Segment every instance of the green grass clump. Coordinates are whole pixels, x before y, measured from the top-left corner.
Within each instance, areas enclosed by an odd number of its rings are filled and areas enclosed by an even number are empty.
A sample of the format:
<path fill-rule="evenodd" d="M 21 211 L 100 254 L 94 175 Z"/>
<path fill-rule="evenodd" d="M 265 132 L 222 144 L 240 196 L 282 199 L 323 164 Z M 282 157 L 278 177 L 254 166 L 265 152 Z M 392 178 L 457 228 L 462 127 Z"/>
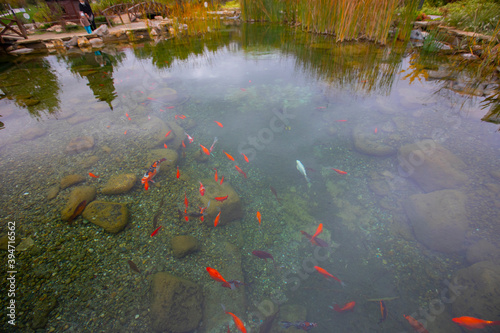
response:
<path fill-rule="evenodd" d="M 500 4 L 490 0 L 461 0 L 463 1 L 447 4 L 444 8 L 446 12 L 445 23 L 450 26 L 456 27 L 462 30 L 488 34 L 492 34 L 500 20 Z"/>
<path fill-rule="evenodd" d="M 233 1 L 229 1 L 225 3 L 225 4 L 220 7 L 223 9 L 233 9 L 238 8 L 240 7 L 239 0 L 235 0 Z"/>

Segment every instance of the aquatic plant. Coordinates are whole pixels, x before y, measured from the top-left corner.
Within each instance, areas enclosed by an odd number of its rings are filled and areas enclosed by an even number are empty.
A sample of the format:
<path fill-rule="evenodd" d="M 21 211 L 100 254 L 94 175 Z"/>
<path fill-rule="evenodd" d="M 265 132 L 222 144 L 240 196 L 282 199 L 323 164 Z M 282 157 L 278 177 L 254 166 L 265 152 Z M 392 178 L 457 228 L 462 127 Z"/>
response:
<path fill-rule="evenodd" d="M 391 26 L 396 18 L 396 8 L 400 2 L 396 0 L 368 0 L 364 1 L 358 0 L 308 0 L 290 1 L 268 0 L 241 0 L 242 17 L 246 20 L 264 20 L 272 22 L 291 22 L 307 31 L 320 34 L 334 34 L 338 42 L 357 39 L 361 37 L 376 41 L 382 44 L 386 44 Z M 408 0 L 400 13 L 397 21 L 401 25 L 399 37 L 406 38 L 406 34 L 411 28 L 411 21 L 414 17 L 418 1 L 414 0 Z"/>

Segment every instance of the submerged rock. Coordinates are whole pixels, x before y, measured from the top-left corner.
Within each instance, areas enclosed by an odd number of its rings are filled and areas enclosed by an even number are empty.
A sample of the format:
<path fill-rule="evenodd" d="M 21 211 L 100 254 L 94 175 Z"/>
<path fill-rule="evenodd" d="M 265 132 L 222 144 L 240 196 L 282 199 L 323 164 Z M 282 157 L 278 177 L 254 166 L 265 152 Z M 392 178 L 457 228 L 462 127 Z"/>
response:
<path fill-rule="evenodd" d="M 35 330 L 38 329 L 43 329 L 47 324 L 51 311 L 55 309 L 57 305 L 57 300 L 54 296 L 50 296 L 46 298 L 37 302 L 34 307 L 32 320 L 31 324 L 31 328 Z"/>
<path fill-rule="evenodd" d="M 66 153 L 70 154 L 74 154 L 82 152 L 93 148 L 94 144 L 94 138 L 91 136 L 83 136 L 81 137 L 73 138 L 68 144 L 65 149 Z"/>
<path fill-rule="evenodd" d="M 412 195 L 404 205 L 406 213 L 411 222 L 416 237 L 419 242 L 434 250 L 446 253 L 455 253 L 463 250 L 464 246 L 465 236 L 468 225 L 467 213 L 465 209 L 466 199 L 466 195 L 457 190 L 442 190 L 430 193 Z"/>
<path fill-rule="evenodd" d="M 67 222 L 74 212 L 76 208 L 81 202 L 85 200 L 87 202 L 87 206 L 95 197 L 96 193 L 96 188 L 92 186 L 80 186 L 73 189 L 70 194 L 67 202 L 65 206 L 61 212 L 61 219 Z"/>
<path fill-rule="evenodd" d="M 470 264 L 474 264 L 483 261 L 490 261 L 495 263 L 500 264 L 500 249 L 494 245 L 487 241 L 483 239 L 473 244 L 467 248 L 466 255 L 467 260 Z"/>
<path fill-rule="evenodd" d="M 94 201 L 89 204 L 82 213 L 83 217 L 93 223 L 101 227 L 106 231 L 110 233 L 117 233 L 123 229 L 128 223 L 128 210 L 125 204 L 111 202 L 99 201 Z"/>
<path fill-rule="evenodd" d="M 388 156 L 395 154 L 397 150 L 386 142 L 389 140 L 381 133 L 374 133 L 375 126 L 369 126 L 361 125 L 354 128 L 352 136 L 354 145 L 357 151 L 364 154 L 372 156 L 377 156 L 381 157 Z"/>
<path fill-rule="evenodd" d="M 220 185 L 212 179 L 206 179 L 201 182 L 204 184 L 206 190 L 205 195 L 200 198 L 203 207 L 207 207 L 209 200 L 211 205 L 205 210 L 206 215 L 205 220 L 213 226 L 213 222 L 218 213 L 221 212 L 219 223 L 219 226 L 228 224 L 229 222 L 240 219 L 243 217 L 242 205 L 239 196 L 230 184 L 227 181 Z M 228 198 L 222 202 L 215 200 L 215 197 L 225 197 L 227 194 Z"/>
<path fill-rule="evenodd" d="M 154 179 L 155 181 L 159 174 L 165 174 L 177 165 L 178 155 L 176 151 L 171 149 L 154 149 L 149 152 L 145 161 L 144 168 L 145 166 L 145 171 L 150 167 L 152 163 L 163 158 L 167 159 L 161 163 L 157 175 Z"/>
<path fill-rule="evenodd" d="M 46 134 L 46 130 L 42 128 L 38 127 L 32 127 L 27 129 L 21 134 L 21 138 L 24 140 L 32 140 L 42 136 Z"/>
<path fill-rule="evenodd" d="M 71 174 L 73 175 L 69 175 L 62 178 L 60 182 L 60 188 L 63 189 L 64 189 L 75 184 L 77 184 L 85 181 L 86 178 L 84 176 L 77 174 Z"/>
<path fill-rule="evenodd" d="M 151 315 L 152 321 L 151 325 L 153 330 L 159 332 L 188 332 L 197 328 L 202 318 L 203 293 L 201 287 L 190 281 L 162 272 L 160 272 L 153 275 L 152 279 L 151 296 L 152 300 L 151 305 Z"/>
<path fill-rule="evenodd" d="M 47 191 L 46 196 L 46 200 L 51 200 L 55 198 L 58 194 L 60 190 L 60 186 L 58 185 L 53 185 L 55 186 L 51 186 Z"/>
<path fill-rule="evenodd" d="M 483 261 L 466 268 L 460 270 L 453 276 L 457 279 L 452 279 L 453 288 L 450 287 L 449 297 L 453 299 L 452 306 L 453 313 L 457 316 L 461 316 L 465 314 L 475 317 L 486 318 L 496 318 L 500 312 L 500 279 L 497 278 L 500 276 L 500 265 L 487 261 Z"/>
<path fill-rule="evenodd" d="M 400 148 L 398 157 L 400 165 L 400 172 L 414 180 L 425 192 L 430 192 L 445 189 L 453 189 L 465 184 L 468 179 L 467 175 L 461 170 L 465 168 L 464 162 L 448 150 L 436 142 L 429 139 L 412 144 L 408 144 Z"/>
<path fill-rule="evenodd" d="M 194 237 L 189 235 L 183 235 L 181 236 L 177 236 L 172 238 L 171 242 L 171 246 L 174 256 L 178 258 L 181 258 L 191 253 L 196 252 L 199 248 L 198 240 Z"/>
<path fill-rule="evenodd" d="M 118 175 L 115 175 L 111 177 L 101 191 L 102 193 L 107 195 L 114 194 L 120 194 L 125 193 L 132 189 L 135 184 L 137 180 L 137 176 L 134 174 L 122 174 Z"/>

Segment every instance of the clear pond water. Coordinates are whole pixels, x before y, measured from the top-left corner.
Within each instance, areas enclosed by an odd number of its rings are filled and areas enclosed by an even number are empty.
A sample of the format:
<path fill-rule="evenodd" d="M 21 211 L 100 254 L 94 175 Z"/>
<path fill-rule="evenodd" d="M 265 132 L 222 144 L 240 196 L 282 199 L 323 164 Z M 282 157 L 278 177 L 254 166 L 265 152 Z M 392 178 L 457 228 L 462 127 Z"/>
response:
<path fill-rule="evenodd" d="M 300 34 L 275 26 L 250 25 L 225 30 L 203 37 L 130 45 L 109 45 L 99 52 L 24 56 L 2 60 L 0 114 L 4 126 L 0 131 L 0 224 L 5 235 L 15 221 L 15 233 L 20 242 L 12 269 L 7 268 L 8 251 L 1 251 L 2 276 L 15 275 L 15 297 L 8 296 L 8 284 L 2 284 L 2 309 L 15 299 L 16 324 L 21 332 L 37 326 L 58 332 L 152 332 L 159 315 L 153 310 L 152 280 L 157 272 L 166 272 L 198 284 L 203 291 L 203 324 L 197 332 L 237 331 L 232 318 L 221 310 L 220 304 L 243 320 L 248 331 L 257 332 L 266 317 L 281 309 L 271 332 L 280 332 L 279 320 L 317 322 L 313 332 L 410 332 L 414 330 L 402 315 L 413 315 L 432 332 L 461 332 L 450 318 L 467 315 L 496 320 L 499 306 L 483 295 L 485 289 L 452 297 L 449 291 L 460 271 L 483 259 L 497 273 L 500 201 L 498 125 L 480 120 L 489 110 L 481 108 L 484 97 L 470 98 L 452 89 L 459 80 L 439 79 L 438 71 L 449 70 L 456 63 L 454 58 L 432 58 L 432 64 L 420 62 L 416 54 L 403 47 L 384 47 L 360 43 L 336 44 L 327 38 Z M 79 215 L 70 223 L 60 218 L 72 191 L 78 186 L 90 186 L 98 190 L 94 200 L 125 204 L 128 212 L 127 226 L 115 235 Z M 200 249 L 180 259 L 172 254 L 171 239 L 180 235 L 194 236 Z M 115 175 L 131 174 L 138 177 L 131 189 L 121 194 L 104 194 L 107 182 Z M 140 180 L 151 164 L 168 152 L 168 159 L 146 192 Z M 214 200 L 223 187 L 214 181 L 215 168 L 226 189 L 232 188 L 240 200 L 236 208 Z M 206 267 L 216 268 L 227 280 L 236 279 L 249 284 L 234 290 L 222 287 L 206 272 Z M 206 219 L 178 217 L 187 196 L 189 211 L 196 212 L 210 201 L 212 208 Z M 321 222 L 324 230 L 318 237 L 330 245 L 325 248 L 311 243 L 300 231 L 313 234 Z M 357 302 L 352 312 L 334 312 L 329 306 L 351 302 Z M 271 253 L 275 261 L 265 261 L 251 254 L 255 249 Z M 470 283 L 481 283 L 482 267 L 466 272 L 474 277 Z M 315 266 L 322 267 L 346 285 L 317 273 Z M 384 300 L 389 315 L 381 323 L 380 299 Z M 218 138 L 209 157 L 201 152 L 200 144 L 207 148 Z M 219 206 L 221 225 L 212 226 Z M 199 194 L 200 181 L 207 187 L 204 197 Z M 307 178 L 297 168 L 297 159 L 303 164 Z M 13 329 L 3 317 L 2 329 Z M 132 261 L 141 272 L 133 271 L 127 261 Z M 63 188 L 62 180 L 76 184 Z M 471 305 L 465 314 L 463 303 Z M 150 234 L 161 225 L 154 238 Z"/>

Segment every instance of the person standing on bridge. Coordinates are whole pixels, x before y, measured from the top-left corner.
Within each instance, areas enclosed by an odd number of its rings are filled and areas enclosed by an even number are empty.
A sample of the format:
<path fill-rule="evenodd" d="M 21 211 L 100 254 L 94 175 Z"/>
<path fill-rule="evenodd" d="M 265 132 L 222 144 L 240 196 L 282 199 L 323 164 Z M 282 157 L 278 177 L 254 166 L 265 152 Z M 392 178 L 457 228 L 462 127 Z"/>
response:
<path fill-rule="evenodd" d="M 89 20 L 92 31 L 96 29 L 96 26 L 93 12 L 92 11 L 90 4 L 88 1 L 89 0 L 79 0 L 79 8 L 80 12 L 84 14 L 87 19 Z"/>

